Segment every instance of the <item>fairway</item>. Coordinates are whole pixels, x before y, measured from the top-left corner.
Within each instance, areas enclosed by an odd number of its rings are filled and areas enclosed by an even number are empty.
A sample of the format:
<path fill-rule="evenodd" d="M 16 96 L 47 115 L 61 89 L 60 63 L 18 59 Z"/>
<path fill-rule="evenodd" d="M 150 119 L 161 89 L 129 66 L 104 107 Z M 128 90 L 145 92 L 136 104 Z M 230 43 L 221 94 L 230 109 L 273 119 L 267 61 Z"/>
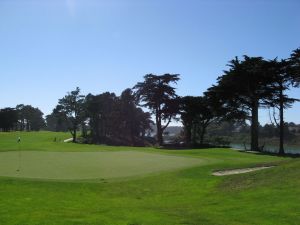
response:
<path fill-rule="evenodd" d="M 205 163 L 205 160 L 195 158 L 158 154 L 160 153 L 149 153 L 132 151 L 112 152 L 40 152 L 36 151 L 18 152 L 14 151 L 12 152 L 4 152 L 0 153 L 0 176 L 7 177 L 13 177 L 37 179 L 70 180 L 98 180 L 136 176 L 164 171 L 168 171 L 195 166 L 200 165 Z"/>

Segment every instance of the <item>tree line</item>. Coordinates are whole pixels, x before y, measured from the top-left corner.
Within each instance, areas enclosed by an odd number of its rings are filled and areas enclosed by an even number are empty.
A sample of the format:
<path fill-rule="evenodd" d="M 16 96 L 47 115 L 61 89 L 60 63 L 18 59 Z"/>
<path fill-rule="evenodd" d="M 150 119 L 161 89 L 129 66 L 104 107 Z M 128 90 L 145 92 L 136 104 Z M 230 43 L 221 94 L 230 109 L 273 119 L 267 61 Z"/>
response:
<path fill-rule="evenodd" d="M 242 60 L 236 58 L 229 62 L 229 70 L 224 71 L 224 75 L 218 77 L 217 84 L 210 88 L 205 94 L 208 98 L 213 99 L 217 98 L 224 112 L 224 117 L 232 118 L 236 120 L 241 119 L 249 119 L 251 123 L 251 150 L 259 151 L 258 136 L 258 129 L 259 125 L 258 118 L 258 108 L 272 108 L 278 111 L 278 118 L 274 115 L 274 120 L 279 129 L 280 139 L 279 154 L 284 154 L 284 109 L 291 107 L 294 102 L 299 100 L 291 98 L 287 95 L 286 91 L 293 87 L 299 87 L 300 81 L 300 74 L 299 69 L 300 63 L 300 49 L 296 49 L 292 53 L 290 58 L 282 60 L 275 59 L 271 60 L 266 60 L 261 57 L 252 57 L 244 56 Z"/>
<path fill-rule="evenodd" d="M 219 146 L 227 146 L 231 143 L 246 147 L 248 148 L 249 140 L 249 135 L 251 128 L 249 124 L 243 121 L 238 122 L 230 121 L 222 121 L 224 122 L 211 123 L 207 129 L 207 133 L 206 137 L 207 141 L 212 145 Z M 279 140 L 280 134 L 279 130 L 276 124 L 272 123 L 267 123 L 263 125 L 259 124 L 259 137 L 260 147 L 262 151 L 271 146 L 276 146 Z M 284 127 L 284 140 L 286 144 L 291 145 L 299 145 L 300 141 L 300 124 L 289 123 L 285 122 Z"/>
<path fill-rule="evenodd" d="M 216 84 L 211 87 L 201 96 L 177 96 L 175 86 L 180 79 L 180 74 L 166 74 L 160 75 L 148 74 L 144 76 L 144 80 L 137 83 L 134 87 L 124 90 L 120 96 L 109 92 L 96 95 L 89 94 L 85 96 L 81 95 L 79 87 L 70 92 L 58 101 L 57 105 L 51 114 L 45 117 L 48 129 L 56 131 L 70 131 L 75 143 L 77 139 L 77 132 L 81 130 L 81 135 L 86 142 L 101 144 L 114 144 L 141 145 L 145 143 L 147 135 L 151 130 L 151 125 L 156 124 L 156 140 L 158 145 L 164 145 L 163 135 L 165 130 L 172 120 L 181 120 L 184 127 L 185 144 L 189 146 L 205 144 L 205 135 L 210 124 L 225 121 L 250 121 L 251 149 L 256 151 L 260 150 L 258 141 L 259 135 L 258 108 L 267 108 L 272 109 L 274 123 L 279 130 L 280 142 L 279 153 L 284 155 L 284 133 L 285 129 L 284 110 L 291 107 L 297 99 L 292 98 L 287 95 L 287 89 L 299 87 L 300 81 L 300 49 L 295 49 L 288 59 L 279 60 L 276 58 L 268 61 L 262 57 L 255 57 L 243 56 L 242 60 L 237 57 L 229 62 L 228 67 L 218 79 Z M 5 131 L 12 129 L 29 130 L 41 129 L 44 124 L 40 121 L 41 115 L 35 107 L 35 113 L 29 113 L 40 119 L 29 118 L 26 113 L 21 114 L 21 110 L 29 111 L 25 106 L 21 105 L 15 109 L 8 108 L 0 110 L 0 127 Z M 4 119 L 11 110 L 10 120 Z M 147 107 L 148 113 L 144 111 Z"/>
<path fill-rule="evenodd" d="M 38 131 L 46 128 L 46 124 L 41 110 L 30 105 L 25 105 L 22 104 L 18 105 L 14 108 L 7 107 L 7 108 L 0 109 L 0 130 L 7 132 L 12 130 L 27 131 Z"/>
<path fill-rule="evenodd" d="M 80 89 L 77 87 L 74 91 L 70 92 L 60 100 L 50 116 L 49 114 L 46 119 L 48 124 L 51 126 L 54 131 L 62 131 L 69 130 L 73 138 L 73 142 L 77 142 L 77 133 L 79 129 L 81 132 L 81 136 L 86 143 L 122 145 L 143 145 L 146 134 L 151 128 L 152 121 L 150 113 L 143 111 L 136 103 L 135 97 L 131 89 L 125 89 L 119 97 L 114 93 L 107 92 L 96 95 L 89 94 L 86 96 L 80 95 Z"/>
<path fill-rule="evenodd" d="M 237 57 L 230 61 L 228 65 L 229 69 L 224 71 L 223 75 L 219 76 L 217 80 L 217 84 L 209 88 L 202 97 L 187 97 L 183 98 L 182 109 L 182 119 L 185 129 L 187 143 L 200 141 L 202 145 L 204 135 L 209 124 L 218 121 L 242 121 L 249 120 L 251 125 L 250 129 L 251 143 L 251 150 L 260 151 L 259 142 L 259 132 L 258 134 L 259 125 L 258 116 L 259 108 L 273 108 L 273 121 L 279 129 L 279 137 L 280 141 L 279 150 L 279 154 L 284 154 L 284 110 L 291 107 L 294 102 L 300 100 L 292 98 L 287 95 L 286 91 L 293 87 L 299 87 L 300 81 L 300 49 L 295 49 L 288 59 L 279 60 L 276 58 L 272 60 L 266 60 L 261 57 L 254 57 L 244 56 L 241 60 Z"/>

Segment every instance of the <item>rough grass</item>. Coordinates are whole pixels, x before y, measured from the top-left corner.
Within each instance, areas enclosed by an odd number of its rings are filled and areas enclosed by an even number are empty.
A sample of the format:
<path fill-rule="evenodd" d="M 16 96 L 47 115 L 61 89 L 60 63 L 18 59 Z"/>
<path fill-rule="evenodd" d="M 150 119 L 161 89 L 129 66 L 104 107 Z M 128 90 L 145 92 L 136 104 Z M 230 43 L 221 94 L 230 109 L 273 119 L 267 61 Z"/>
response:
<path fill-rule="evenodd" d="M 42 132 L 22 134 L 22 151 L 69 152 L 98 152 L 108 151 L 119 152 L 130 150 L 134 152 L 149 152 L 167 156 L 172 155 L 204 159 L 210 163 L 180 170 L 166 171 L 153 175 L 147 175 L 132 179 L 108 181 L 104 183 L 31 181 L 31 180 L 0 177 L 0 224 L 92 224 L 115 225 L 173 225 L 179 224 L 202 225 L 240 225 L 244 224 L 271 225 L 298 225 L 300 220 L 300 160 L 270 156 L 249 154 L 226 149 L 187 150 L 183 151 L 161 150 L 146 148 L 137 148 L 78 145 L 53 142 L 53 133 Z M 243 168 L 258 165 L 268 165 L 277 164 L 278 166 L 267 170 L 224 177 L 216 177 L 211 175 L 212 171 L 224 169 Z M 0 134 L 0 151 L 18 151 L 15 141 L 14 133 L 8 134 Z M 69 138 L 68 134 L 54 134 Z"/>

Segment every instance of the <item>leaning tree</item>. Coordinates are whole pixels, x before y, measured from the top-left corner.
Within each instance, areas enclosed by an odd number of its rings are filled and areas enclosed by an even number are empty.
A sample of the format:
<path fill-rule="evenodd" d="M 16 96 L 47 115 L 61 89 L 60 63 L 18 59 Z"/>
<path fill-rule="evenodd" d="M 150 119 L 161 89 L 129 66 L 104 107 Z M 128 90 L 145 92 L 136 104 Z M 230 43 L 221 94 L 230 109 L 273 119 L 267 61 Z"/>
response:
<path fill-rule="evenodd" d="M 160 75 L 148 74 L 144 76 L 144 81 L 136 84 L 133 88 L 135 95 L 141 106 L 149 108 L 151 112 L 155 117 L 155 119 L 157 130 L 157 141 L 159 145 L 163 145 L 163 132 L 168 126 L 172 119 L 175 118 L 178 111 L 178 105 L 177 96 L 174 88 L 171 84 L 176 84 L 180 79 L 178 74 L 168 74 Z M 164 121 L 165 125 L 162 125 Z"/>

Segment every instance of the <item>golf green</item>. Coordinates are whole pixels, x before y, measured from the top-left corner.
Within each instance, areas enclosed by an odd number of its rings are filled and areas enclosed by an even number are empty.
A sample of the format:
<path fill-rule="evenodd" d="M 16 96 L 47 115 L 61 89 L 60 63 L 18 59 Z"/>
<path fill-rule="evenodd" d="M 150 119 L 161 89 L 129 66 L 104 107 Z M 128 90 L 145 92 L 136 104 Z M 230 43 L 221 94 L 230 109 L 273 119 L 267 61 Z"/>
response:
<path fill-rule="evenodd" d="M 137 151 L 104 152 L 45 152 L 33 151 L 19 152 L 16 151 L 12 152 L 0 152 L 0 176 L 7 177 L 14 177 L 35 179 L 60 180 L 97 180 L 138 176 L 148 174 L 185 168 L 204 164 L 206 160 L 195 158 L 167 155 L 157 153 L 135 152 Z"/>

